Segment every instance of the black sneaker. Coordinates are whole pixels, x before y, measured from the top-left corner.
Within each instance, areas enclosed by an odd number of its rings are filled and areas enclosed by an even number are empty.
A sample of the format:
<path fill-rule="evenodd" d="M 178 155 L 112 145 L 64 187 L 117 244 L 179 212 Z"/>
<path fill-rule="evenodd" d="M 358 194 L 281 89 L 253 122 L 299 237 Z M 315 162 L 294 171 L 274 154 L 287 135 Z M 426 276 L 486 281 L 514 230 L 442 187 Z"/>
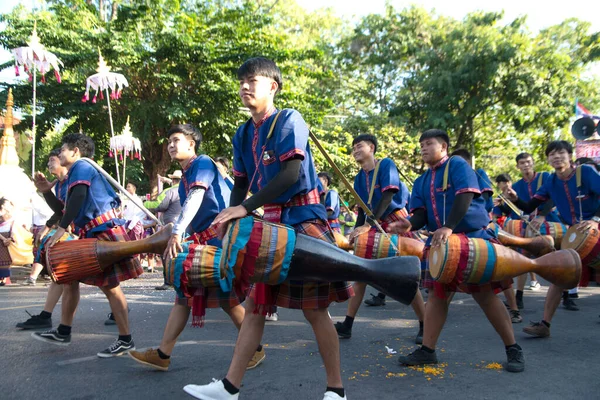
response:
<path fill-rule="evenodd" d="M 24 322 L 16 323 L 16 327 L 24 330 L 37 329 L 52 328 L 52 322 L 51 318 L 41 318 L 40 315 L 32 315 L 27 311 L 26 311 L 30 318 Z"/>
<path fill-rule="evenodd" d="M 574 311 L 579 311 L 579 308 L 574 301 L 570 298 L 566 298 L 564 299 L 563 300 L 563 305 L 567 310 Z"/>
<path fill-rule="evenodd" d="M 130 351 L 136 349 L 133 340 L 127 342 L 117 339 L 113 344 L 106 349 L 98 353 L 97 352 L 97 356 L 103 358 L 107 358 L 120 356 L 126 354 Z"/>
<path fill-rule="evenodd" d="M 105 320 L 104 325 L 116 325 L 116 321 L 115 321 L 113 313 L 112 312 L 107 315 L 107 319 Z"/>
<path fill-rule="evenodd" d="M 514 347 L 510 347 L 506 352 L 507 356 L 507 362 L 505 366 L 506 371 L 511 372 L 523 372 L 525 368 L 525 363 L 522 349 Z"/>
<path fill-rule="evenodd" d="M 513 323 L 521 323 L 522 321 L 522 317 L 519 311 L 517 310 L 510 310 L 509 312 L 512 324 Z"/>
<path fill-rule="evenodd" d="M 415 339 L 415 343 L 421 345 L 423 342 L 423 329 L 421 326 L 420 328 L 417 335 Z"/>
<path fill-rule="evenodd" d="M 418 349 L 406 356 L 400 356 L 398 359 L 398 363 L 402 365 L 414 366 L 432 364 L 438 364 L 437 356 L 435 352 L 431 353 L 425 351 L 421 348 Z"/>
<path fill-rule="evenodd" d="M 42 332 L 35 332 L 31 335 L 34 339 L 53 344 L 61 346 L 66 346 L 70 345 L 71 341 L 71 335 L 61 335 L 56 328 Z"/>
<path fill-rule="evenodd" d="M 348 329 L 346 326 L 343 322 L 338 322 L 335 324 L 335 328 L 337 332 L 340 339 L 347 339 L 351 338 L 352 334 L 352 328 Z"/>
<path fill-rule="evenodd" d="M 386 304 L 385 299 L 386 298 L 382 298 L 377 295 L 369 294 L 373 297 L 370 299 L 368 299 L 364 301 L 364 305 L 365 304 L 368 306 L 383 306 Z"/>
<path fill-rule="evenodd" d="M 524 309 L 524 307 L 523 298 L 521 297 L 522 298 L 517 297 L 516 300 L 517 306 L 519 310 Z"/>

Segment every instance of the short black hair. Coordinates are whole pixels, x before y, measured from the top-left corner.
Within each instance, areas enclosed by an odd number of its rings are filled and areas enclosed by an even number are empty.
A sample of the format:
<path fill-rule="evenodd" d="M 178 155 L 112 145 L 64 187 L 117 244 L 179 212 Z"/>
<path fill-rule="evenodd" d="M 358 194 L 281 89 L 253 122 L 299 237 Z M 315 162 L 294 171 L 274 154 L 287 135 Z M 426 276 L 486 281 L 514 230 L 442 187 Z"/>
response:
<path fill-rule="evenodd" d="M 501 174 L 500 174 L 495 178 L 495 182 L 497 183 L 506 182 L 504 183 L 512 182 L 512 180 L 509 174 L 507 173 L 503 173 Z"/>
<path fill-rule="evenodd" d="M 558 141 L 553 141 L 549 143 L 545 151 L 545 155 L 548 156 L 552 151 L 556 151 L 565 150 L 570 154 L 573 154 L 573 146 L 568 142 L 564 140 L 556 140 Z"/>
<path fill-rule="evenodd" d="M 57 157 L 58 159 L 61 150 L 62 149 L 59 148 L 51 150 L 48 156 L 48 160 L 52 157 Z"/>
<path fill-rule="evenodd" d="M 322 178 L 322 177 L 326 179 L 328 187 L 329 185 L 330 187 L 332 180 L 331 175 L 327 172 L 322 172 L 318 173 L 318 178 Z"/>
<path fill-rule="evenodd" d="M 95 146 L 94 142 L 90 137 L 80 133 L 72 133 L 64 136 L 62 140 L 62 144 L 67 146 L 68 150 L 73 150 L 74 148 L 78 148 L 81 155 L 81 157 L 93 158 L 95 151 Z"/>
<path fill-rule="evenodd" d="M 516 163 L 517 163 L 522 159 L 532 158 L 533 159 L 532 155 L 526 152 L 521 152 L 523 153 L 519 153 L 516 157 Z"/>
<path fill-rule="evenodd" d="M 575 160 L 575 162 L 576 165 L 585 165 L 583 164 L 591 165 L 595 167 L 597 171 L 600 171 L 600 167 L 593 159 L 586 157 L 582 157 Z"/>
<path fill-rule="evenodd" d="M 352 146 L 352 147 L 356 144 L 364 141 L 372 143 L 374 146 L 374 155 L 377 151 L 378 146 L 377 139 L 374 135 L 368 134 L 361 134 L 353 139 Z"/>
<path fill-rule="evenodd" d="M 6 203 L 10 203 L 10 201 L 5 197 L 0 197 L 0 210 L 4 207 Z"/>
<path fill-rule="evenodd" d="M 169 129 L 167 133 L 167 138 L 174 134 L 179 133 L 183 134 L 183 135 L 188 137 L 189 140 L 195 140 L 195 151 L 199 151 L 198 150 L 202 141 L 202 134 L 197 128 L 190 124 L 176 124 Z"/>
<path fill-rule="evenodd" d="M 467 150 L 463 148 L 459 148 L 451 153 L 451 156 L 458 156 L 464 159 L 469 163 L 471 163 L 472 159 L 472 157 L 471 153 Z"/>
<path fill-rule="evenodd" d="M 283 83 L 281 71 L 277 66 L 275 62 L 265 57 L 255 57 L 247 60 L 240 66 L 237 72 L 237 76 L 239 80 L 253 76 L 263 76 L 274 80 L 278 84 L 278 88 L 275 94 L 277 94 L 281 91 Z"/>
<path fill-rule="evenodd" d="M 441 140 L 446 143 L 449 148 L 450 144 L 450 141 L 449 136 L 446 132 L 446 131 L 439 129 L 431 129 L 424 131 L 421 135 L 418 142 L 421 142 L 427 139 L 434 138 L 439 140 L 437 141 Z"/>
<path fill-rule="evenodd" d="M 225 166 L 225 168 L 229 170 L 229 159 L 223 156 L 219 156 L 215 158 L 215 162 L 220 163 Z"/>

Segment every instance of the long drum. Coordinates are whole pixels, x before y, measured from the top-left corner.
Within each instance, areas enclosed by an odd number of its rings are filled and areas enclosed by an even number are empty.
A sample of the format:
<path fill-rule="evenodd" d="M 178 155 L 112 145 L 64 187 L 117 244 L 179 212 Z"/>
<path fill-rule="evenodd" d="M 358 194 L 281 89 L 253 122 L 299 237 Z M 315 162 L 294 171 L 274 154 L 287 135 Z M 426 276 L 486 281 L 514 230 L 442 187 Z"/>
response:
<path fill-rule="evenodd" d="M 497 282 L 530 272 L 534 272 L 554 284 L 563 288 L 574 288 L 580 280 L 582 267 L 581 260 L 577 252 L 571 249 L 557 251 L 535 259 L 530 259 L 502 245 L 495 244 L 483 239 L 473 238 L 458 234 L 452 234 L 448 239 L 446 243 L 440 246 L 432 247 L 429 256 L 429 272 L 436 281 L 446 284 L 452 282 L 474 284 L 485 284 L 491 282 Z"/>
<path fill-rule="evenodd" d="M 355 238 L 353 248 L 355 256 L 368 259 L 375 259 L 399 256 L 414 256 L 422 258 L 424 246 L 424 243 L 418 240 L 407 237 L 403 237 L 396 234 L 388 234 L 386 235 L 372 230 Z M 392 243 L 396 246 L 398 252 L 393 248 Z"/>
<path fill-rule="evenodd" d="M 545 235 L 550 236 L 553 238 L 556 248 L 560 249 L 562 239 L 567 231 L 567 226 L 559 222 L 552 222 L 546 221 L 539 226 L 539 234 L 544 236 Z M 518 237 L 529 238 L 533 238 L 539 235 L 531 229 L 530 225 L 521 220 L 511 219 L 506 222 L 503 229 L 510 234 Z"/>
<path fill-rule="evenodd" d="M 420 260 L 415 257 L 395 257 L 376 260 L 366 260 L 353 255 L 325 241 L 301 234 L 296 235 L 294 229 L 285 225 L 271 223 L 251 217 L 247 217 L 230 223 L 223 241 L 223 254 L 221 262 L 221 277 L 235 276 L 236 286 L 244 288 L 250 283 L 260 282 L 273 285 L 281 283 L 287 279 L 311 281 L 356 281 L 368 283 L 397 300 L 405 304 L 410 304 L 416 294 L 420 277 Z"/>
<path fill-rule="evenodd" d="M 508 246 L 525 250 L 534 256 L 541 256 L 549 253 L 555 250 L 555 242 L 552 236 L 546 235 L 530 237 L 518 236 L 524 234 L 526 230 L 515 230 L 515 227 L 519 224 L 507 224 L 510 231 L 503 230 L 496 223 L 491 223 L 487 228 L 494 230 L 499 242 L 506 246 Z M 522 221 L 510 220 L 510 223 L 514 222 L 523 223 Z M 512 232 L 519 234 L 517 235 L 510 232 Z"/>
<path fill-rule="evenodd" d="M 600 269 L 600 232 L 595 229 L 590 229 L 585 232 L 578 232 L 575 225 L 568 229 L 562 241 L 562 249 L 573 249 L 580 255 L 583 265 L 597 269 Z"/>

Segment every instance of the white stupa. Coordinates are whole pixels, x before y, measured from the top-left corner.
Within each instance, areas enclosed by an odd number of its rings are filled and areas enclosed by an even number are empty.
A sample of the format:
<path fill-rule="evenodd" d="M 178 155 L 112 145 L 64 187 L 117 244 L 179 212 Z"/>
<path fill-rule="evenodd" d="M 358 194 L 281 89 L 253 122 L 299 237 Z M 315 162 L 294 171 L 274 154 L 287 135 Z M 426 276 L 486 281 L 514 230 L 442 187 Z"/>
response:
<path fill-rule="evenodd" d="M 12 91 L 10 88 L 6 104 L 6 112 L 4 118 L 4 131 L 0 141 L 0 197 L 7 197 L 15 206 L 15 218 L 28 226 L 31 222 L 31 200 L 32 196 L 35 192 L 35 188 L 32 181 L 19 166 L 19 159 L 17 154 L 13 128 L 13 98 Z"/>

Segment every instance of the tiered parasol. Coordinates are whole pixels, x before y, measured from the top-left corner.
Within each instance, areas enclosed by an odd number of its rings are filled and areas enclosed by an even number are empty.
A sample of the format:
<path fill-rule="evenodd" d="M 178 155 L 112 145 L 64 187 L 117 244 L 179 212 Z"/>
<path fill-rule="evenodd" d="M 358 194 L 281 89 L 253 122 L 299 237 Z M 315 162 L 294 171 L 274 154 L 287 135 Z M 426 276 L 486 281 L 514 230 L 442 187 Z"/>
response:
<path fill-rule="evenodd" d="M 111 133 L 111 138 L 115 138 L 110 99 L 116 100 L 120 98 L 123 88 L 128 86 L 127 80 L 122 74 L 111 72 L 111 68 L 107 64 L 98 49 L 99 59 L 97 73 L 88 77 L 87 80 L 86 91 L 82 99 L 83 103 L 89 100 L 90 88 L 96 91 L 92 99 L 92 103 L 96 103 L 99 94 L 101 101 L 106 96 L 108 107 L 109 118 Z M 117 153 L 114 153 L 117 176 L 117 182 L 121 182 L 120 178 Z"/>
<path fill-rule="evenodd" d="M 44 46 L 40 43 L 36 28 L 36 22 L 34 22 L 34 26 L 28 46 L 12 49 L 12 53 L 15 60 L 15 71 L 17 76 L 21 75 L 18 67 L 23 66 L 25 72 L 29 75 L 29 79 L 33 82 L 33 97 L 32 120 L 32 176 L 35 171 L 35 159 L 36 117 L 36 85 L 37 81 L 36 76 L 38 70 L 42 76 L 41 81 L 45 84 L 45 74 L 53 68 L 56 79 L 59 83 L 61 82 L 60 71 L 60 67 L 62 63 L 54 54 L 46 50 Z"/>
<path fill-rule="evenodd" d="M 126 182 L 126 164 L 128 155 L 132 159 L 141 159 L 141 147 L 140 140 L 134 137 L 133 137 L 129 122 L 129 115 L 127 121 L 121 135 L 113 136 L 110 140 L 110 157 L 117 156 L 123 161 L 123 178 L 122 182 L 124 186 Z"/>

